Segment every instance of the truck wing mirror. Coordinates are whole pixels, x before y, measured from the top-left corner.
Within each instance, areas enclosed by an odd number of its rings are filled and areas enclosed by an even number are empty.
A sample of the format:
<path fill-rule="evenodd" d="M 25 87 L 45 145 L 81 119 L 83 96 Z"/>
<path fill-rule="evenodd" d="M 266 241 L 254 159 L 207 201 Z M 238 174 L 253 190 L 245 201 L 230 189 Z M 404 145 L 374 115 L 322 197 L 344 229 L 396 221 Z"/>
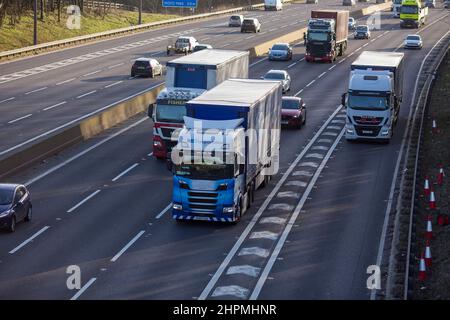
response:
<path fill-rule="evenodd" d="M 148 117 L 151 118 L 152 118 L 153 114 L 154 107 L 154 103 L 150 104 L 149 103 L 148 110 Z"/>
<path fill-rule="evenodd" d="M 346 101 L 347 93 L 343 93 L 341 97 L 341 102 L 342 106 L 346 107 Z"/>

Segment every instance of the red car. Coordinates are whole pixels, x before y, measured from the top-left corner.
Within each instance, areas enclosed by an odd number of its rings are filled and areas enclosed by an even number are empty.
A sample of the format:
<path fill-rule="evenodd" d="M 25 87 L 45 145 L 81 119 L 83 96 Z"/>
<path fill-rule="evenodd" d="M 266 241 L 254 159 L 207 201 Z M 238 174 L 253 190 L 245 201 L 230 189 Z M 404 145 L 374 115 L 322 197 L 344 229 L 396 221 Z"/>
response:
<path fill-rule="evenodd" d="M 290 96 L 284 96 L 282 98 L 281 121 L 281 125 L 284 126 L 295 127 L 299 129 L 306 123 L 306 107 L 304 102 L 301 98 Z"/>

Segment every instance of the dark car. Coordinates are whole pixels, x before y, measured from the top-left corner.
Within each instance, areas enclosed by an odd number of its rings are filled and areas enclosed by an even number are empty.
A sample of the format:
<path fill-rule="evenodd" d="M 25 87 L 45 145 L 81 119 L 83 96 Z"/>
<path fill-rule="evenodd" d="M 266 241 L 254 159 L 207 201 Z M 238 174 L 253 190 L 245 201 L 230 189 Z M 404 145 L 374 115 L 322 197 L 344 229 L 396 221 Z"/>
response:
<path fill-rule="evenodd" d="M 261 26 L 259 21 L 255 18 L 247 18 L 243 20 L 241 27 L 241 32 L 254 32 L 256 33 L 261 31 Z"/>
<path fill-rule="evenodd" d="M 157 60 L 149 58 L 137 58 L 131 68 L 131 77 L 140 76 L 154 77 L 157 75 L 162 75 L 163 73 L 163 68 L 162 66 Z"/>
<path fill-rule="evenodd" d="M 30 195 L 25 186 L 16 184 L 0 184 L 0 227 L 6 227 L 9 232 L 14 232 L 16 227 L 16 223 L 23 220 L 26 221 L 30 221 L 32 217 L 32 207 Z"/>
<path fill-rule="evenodd" d="M 275 43 L 269 51 L 269 60 L 291 60 L 293 55 L 293 51 L 291 46 L 287 43 Z"/>
<path fill-rule="evenodd" d="M 446 0 L 445 2 L 444 0 L 444 8 L 448 9 L 449 7 L 450 9 L 450 0 Z"/>
<path fill-rule="evenodd" d="M 360 25 L 356 27 L 356 30 L 354 34 L 354 38 L 357 39 L 369 39 L 371 35 L 369 27 L 366 25 Z"/>
<path fill-rule="evenodd" d="M 281 125 L 283 126 L 294 127 L 300 129 L 306 122 L 306 107 L 304 102 L 301 98 L 292 96 L 286 97 L 282 97 L 281 120 Z"/>

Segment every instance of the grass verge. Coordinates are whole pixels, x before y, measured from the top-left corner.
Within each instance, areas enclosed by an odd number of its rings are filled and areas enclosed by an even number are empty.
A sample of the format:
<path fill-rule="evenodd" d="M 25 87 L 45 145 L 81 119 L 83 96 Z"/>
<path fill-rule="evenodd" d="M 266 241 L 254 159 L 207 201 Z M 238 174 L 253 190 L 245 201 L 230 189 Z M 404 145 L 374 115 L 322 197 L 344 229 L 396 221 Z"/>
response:
<path fill-rule="evenodd" d="M 57 13 L 46 15 L 44 17 L 44 21 L 38 21 L 38 43 L 42 43 L 65 39 L 78 36 L 91 34 L 136 25 L 138 20 L 138 13 L 128 11 L 111 9 L 104 15 L 97 15 L 92 12 L 85 12 L 81 18 L 81 29 L 72 29 L 67 28 L 66 23 L 68 16 L 64 9 L 61 15 L 61 21 L 58 23 Z M 21 18 L 19 23 L 11 26 L 7 18 L 0 30 L 0 51 L 5 51 L 33 45 L 33 16 L 31 12 Z M 147 23 L 170 19 L 179 17 L 176 15 L 171 15 L 143 13 L 142 19 L 143 23 Z"/>

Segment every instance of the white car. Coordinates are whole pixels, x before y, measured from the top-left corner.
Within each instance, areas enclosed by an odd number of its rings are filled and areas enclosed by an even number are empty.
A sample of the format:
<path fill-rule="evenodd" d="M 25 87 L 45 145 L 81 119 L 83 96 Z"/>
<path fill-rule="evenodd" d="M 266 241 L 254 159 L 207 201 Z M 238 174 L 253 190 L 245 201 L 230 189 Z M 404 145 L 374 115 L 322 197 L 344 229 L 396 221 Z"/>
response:
<path fill-rule="evenodd" d="M 241 26 L 244 19 L 244 16 L 242 15 L 234 15 L 230 17 L 229 22 L 229 27 L 239 27 Z"/>
<path fill-rule="evenodd" d="M 356 27 L 356 21 L 353 17 L 349 17 L 348 24 L 348 29 L 350 30 L 354 30 Z"/>
<path fill-rule="evenodd" d="M 283 93 L 290 91 L 291 78 L 287 71 L 283 70 L 277 70 L 271 69 L 273 70 L 268 71 L 262 79 L 266 80 L 277 81 L 281 81 L 282 83 L 282 89 Z"/>
<path fill-rule="evenodd" d="M 415 35 L 408 35 L 405 40 L 404 43 L 404 48 L 407 49 L 412 48 L 417 49 L 421 49 L 423 46 L 423 44 L 421 36 L 419 35 L 413 34 Z"/>

